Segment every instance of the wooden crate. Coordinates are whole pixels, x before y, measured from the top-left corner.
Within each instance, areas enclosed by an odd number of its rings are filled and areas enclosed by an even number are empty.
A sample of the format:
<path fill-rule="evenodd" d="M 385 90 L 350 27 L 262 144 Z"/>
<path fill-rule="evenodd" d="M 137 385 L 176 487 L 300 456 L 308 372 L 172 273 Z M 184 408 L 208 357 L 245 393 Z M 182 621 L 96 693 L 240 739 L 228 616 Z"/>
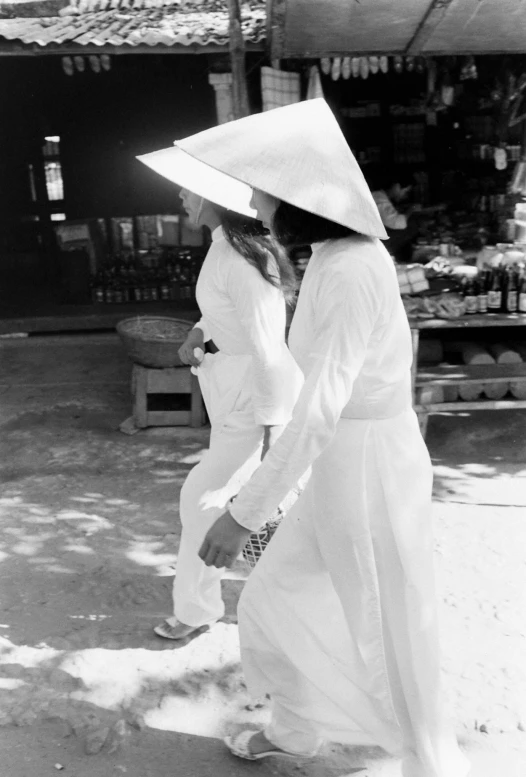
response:
<path fill-rule="evenodd" d="M 134 423 L 137 428 L 145 428 L 149 426 L 190 426 L 196 428 L 202 426 L 206 419 L 205 410 L 197 377 L 191 373 L 190 367 L 182 367 L 162 369 L 145 368 L 139 365 L 134 365 L 132 375 L 133 417 Z M 188 409 L 174 410 L 156 410 L 150 408 L 152 395 L 182 395 L 188 398 Z"/>

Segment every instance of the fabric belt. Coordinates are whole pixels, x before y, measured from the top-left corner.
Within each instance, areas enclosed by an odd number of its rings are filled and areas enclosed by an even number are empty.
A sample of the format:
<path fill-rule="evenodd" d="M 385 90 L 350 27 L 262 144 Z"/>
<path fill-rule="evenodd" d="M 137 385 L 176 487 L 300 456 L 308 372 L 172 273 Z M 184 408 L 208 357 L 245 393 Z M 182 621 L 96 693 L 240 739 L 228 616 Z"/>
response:
<path fill-rule="evenodd" d="M 411 401 L 405 397 L 394 400 L 385 407 L 385 403 L 381 408 L 363 405 L 347 405 L 342 412 L 341 418 L 347 420 L 384 420 L 393 418 L 411 409 Z"/>
<path fill-rule="evenodd" d="M 214 354 L 218 352 L 219 350 L 218 348 L 213 341 L 214 340 L 208 340 L 205 344 L 205 353 L 209 353 Z"/>

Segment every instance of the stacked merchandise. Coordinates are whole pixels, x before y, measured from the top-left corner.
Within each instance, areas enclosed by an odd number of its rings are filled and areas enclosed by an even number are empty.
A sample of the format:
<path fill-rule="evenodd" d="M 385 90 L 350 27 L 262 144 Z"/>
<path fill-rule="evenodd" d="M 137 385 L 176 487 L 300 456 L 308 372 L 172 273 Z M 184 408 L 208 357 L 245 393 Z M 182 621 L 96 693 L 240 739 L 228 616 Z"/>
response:
<path fill-rule="evenodd" d="M 421 163 L 425 162 L 425 125 L 420 123 L 400 123 L 393 126 L 394 161 L 396 164 Z"/>
<path fill-rule="evenodd" d="M 195 287 L 206 249 L 203 230 L 194 230 L 190 233 L 185 218 L 175 214 L 160 215 L 114 218 L 61 223 L 56 229 L 59 245 L 64 248 L 64 241 L 75 239 L 74 247 L 80 245 L 90 255 L 91 279 L 91 298 L 94 303 L 119 304 L 134 302 L 149 302 L 181 300 L 195 301 Z"/>
<path fill-rule="evenodd" d="M 499 365 L 519 365 L 526 361 L 526 346 L 519 342 L 501 342 L 497 340 L 487 343 L 472 341 L 457 341 L 441 340 L 434 337 L 421 340 L 418 362 L 420 368 L 431 368 L 438 365 L 490 366 Z M 464 383 L 457 386 L 440 386 L 432 385 L 417 390 L 416 403 L 425 405 L 459 401 L 473 402 L 485 399 L 495 401 L 502 400 L 506 398 L 526 400 L 526 383 L 514 380 L 497 382 L 488 380 L 484 382 L 474 382 Z"/>
<path fill-rule="evenodd" d="M 461 284 L 459 280 L 454 274 L 452 265 L 445 258 L 439 257 L 426 265 L 417 264 L 407 265 L 397 265 L 397 274 L 399 285 L 405 308 L 409 318 L 424 319 L 436 318 L 455 319 L 465 314 L 466 310 L 465 302 L 461 293 Z"/>
<path fill-rule="evenodd" d="M 472 316 L 488 316 L 488 325 L 491 326 L 491 317 L 496 314 L 516 317 L 518 313 L 526 313 L 526 256 L 520 246 L 502 244 L 495 247 L 486 246 L 477 256 L 477 266 L 460 265 L 453 268 L 444 257 L 434 260 L 425 267 L 426 275 L 431 289 L 433 285 L 433 272 L 437 280 L 443 280 L 449 276 L 455 281 L 459 289 L 457 295 L 461 301 L 459 305 L 459 315 Z M 439 364 L 461 364 L 470 366 L 521 365 L 526 359 L 526 347 L 521 343 L 505 340 L 492 339 L 481 327 L 478 331 L 484 337 L 484 341 L 454 341 L 422 338 L 419 353 L 419 366 L 430 367 Z M 431 385 L 417 391 L 416 403 L 425 405 L 461 401 L 477 402 L 481 400 L 526 399 L 526 384 L 519 380 L 466 382 L 455 386 L 441 386 Z M 425 317 L 426 305 L 431 298 L 424 299 L 420 295 L 419 308 L 416 312 L 417 317 Z M 411 297 L 413 306 L 417 307 L 415 299 Z"/>
<path fill-rule="evenodd" d="M 464 315 L 487 314 L 509 314 L 526 313 L 526 255 L 519 246 L 500 244 L 493 248 L 486 246 L 476 257 L 476 266 L 463 263 L 462 256 L 451 257 L 441 256 L 436 257 L 426 264 L 415 264 L 397 268 L 401 292 L 408 315 L 417 318 L 456 318 Z M 419 287 L 407 283 L 408 277 L 415 277 L 416 272 L 420 281 Z"/>
<path fill-rule="evenodd" d="M 489 270 L 481 270 L 470 278 L 465 280 L 463 290 L 466 307 L 466 314 L 491 314 L 500 313 L 513 314 L 518 312 L 526 314 L 526 275 L 524 271 L 524 266 L 496 266 Z"/>
<path fill-rule="evenodd" d="M 163 215 L 159 216 L 140 216 L 136 218 L 137 246 L 140 250 L 149 250 L 154 249 L 160 246 L 176 246 L 180 244 L 180 219 L 178 215 Z"/>
<path fill-rule="evenodd" d="M 204 257 L 203 251 L 194 249 L 163 249 L 155 251 L 123 253 L 109 256 L 106 263 L 93 278 L 92 287 L 92 300 L 97 303 L 117 304 L 133 302 L 146 302 L 194 300 L 197 280 Z"/>
<path fill-rule="evenodd" d="M 427 279 L 424 266 L 419 264 L 414 264 L 410 265 L 396 265 L 396 270 L 401 296 L 418 294 L 429 289 L 429 283 Z"/>

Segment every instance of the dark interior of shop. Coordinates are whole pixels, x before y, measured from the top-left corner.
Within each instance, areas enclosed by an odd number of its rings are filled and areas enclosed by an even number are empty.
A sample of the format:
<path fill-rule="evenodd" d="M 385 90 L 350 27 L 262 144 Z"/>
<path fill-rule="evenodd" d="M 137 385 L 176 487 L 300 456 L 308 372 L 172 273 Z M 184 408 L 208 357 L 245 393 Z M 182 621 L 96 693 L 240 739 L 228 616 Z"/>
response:
<path fill-rule="evenodd" d="M 83 70 L 68 75 L 64 71 L 61 57 L 4 57 L 0 74 L 0 98 L 4 120 L 0 124 L 0 165 L 2 185 L 0 195 L 0 319 L 44 314 L 59 304 L 62 314 L 78 313 L 78 303 L 89 305 L 92 301 L 85 277 L 90 271 L 84 256 L 69 257 L 78 264 L 64 285 L 64 262 L 58 255 L 55 229 L 62 221 L 105 220 L 111 233 L 111 218 L 132 219 L 140 215 L 181 214 L 177 188 L 138 162 L 135 155 L 170 146 L 175 139 L 209 127 L 217 122 L 214 91 L 208 82 L 208 73 L 215 63 L 206 56 L 181 55 L 113 56 L 109 71 L 93 72 L 86 57 Z M 123 246 L 107 246 L 115 254 Z M 257 106 L 258 94 L 256 89 L 253 99 Z"/>
<path fill-rule="evenodd" d="M 0 196 L 0 321 L 48 314 L 57 307 L 60 316 L 97 315 L 143 304 L 167 305 L 176 300 L 178 307 L 195 308 L 193 286 L 207 236 L 194 236 L 185 227 L 176 187 L 135 160 L 136 155 L 171 145 L 174 140 L 217 123 L 215 96 L 207 75 L 221 63 L 218 56 L 170 55 L 111 56 L 107 69 L 92 70 L 87 56 L 68 75 L 61 56 L 5 57 L 0 74 L 0 93 L 5 119 L 0 126 L 0 167 L 3 185 Z M 402 183 L 411 183 L 413 199 L 420 205 L 446 204 L 447 210 L 421 222 L 422 240 L 443 242 L 451 232 L 462 249 L 479 250 L 485 244 L 500 241 L 511 206 L 508 200 L 509 181 L 524 146 L 522 122 L 510 123 L 505 97 L 510 74 L 521 75 L 526 57 L 482 56 L 478 57 L 392 58 L 385 73 L 379 67 L 359 77 L 321 72 L 322 89 L 367 177 L 387 169 Z M 75 241 L 67 245 L 57 238 L 63 220 L 76 226 L 89 223 L 89 239 L 100 244 L 96 256 L 87 256 Z M 251 110 L 262 109 L 258 74 L 263 55 L 254 53 L 247 57 Z M 500 171 L 495 164 L 494 150 L 500 146 L 507 148 L 507 165 Z M 175 238 L 165 238 L 172 227 L 162 217 L 180 217 Z M 139 252 L 143 273 L 132 277 L 132 254 Z M 283 66 L 306 73 L 310 62 L 290 61 Z"/>

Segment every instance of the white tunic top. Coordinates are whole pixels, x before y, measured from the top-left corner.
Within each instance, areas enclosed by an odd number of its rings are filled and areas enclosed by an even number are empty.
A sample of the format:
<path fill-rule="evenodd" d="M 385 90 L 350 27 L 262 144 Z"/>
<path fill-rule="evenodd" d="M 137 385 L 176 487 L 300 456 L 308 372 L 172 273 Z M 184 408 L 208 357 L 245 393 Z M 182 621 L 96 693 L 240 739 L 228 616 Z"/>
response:
<path fill-rule="evenodd" d="M 340 417 L 355 419 L 383 419 L 395 416 L 411 407 L 411 377 L 412 350 L 409 326 L 401 299 L 393 262 L 380 241 L 360 236 L 315 245 L 303 282 L 289 337 L 291 352 L 305 376 L 305 382 L 294 410 L 292 419 L 248 484 L 242 489 L 231 509 L 232 514 L 240 524 L 253 530 L 258 529 L 331 441 Z"/>
<path fill-rule="evenodd" d="M 225 238 L 221 226 L 212 232 L 212 244 L 203 264 L 197 284 L 196 294 L 202 317 L 196 326 L 202 328 L 206 340 L 212 340 L 219 349 L 219 355 L 205 357 L 205 362 L 198 372 L 200 380 L 204 382 L 206 373 L 209 384 L 215 387 L 212 402 L 216 406 L 224 404 L 223 397 L 233 396 L 249 383 L 254 411 L 254 422 L 258 425 L 281 425 L 288 422 L 301 380 L 301 375 L 285 343 L 286 307 L 282 292 L 263 278 L 259 271 L 234 249 Z"/>
<path fill-rule="evenodd" d="M 278 745 L 302 751 L 296 737 L 304 732 L 348 744 L 374 742 L 403 758 L 402 774 L 413 777 L 464 777 L 470 770 L 443 718 L 433 566 L 431 511 L 432 467 L 411 403 L 410 373 L 412 354 L 409 326 L 400 295 L 393 262 L 378 240 L 355 236 L 316 245 L 305 276 L 289 338 L 291 350 L 306 377 L 290 422 L 249 481 L 241 489 L 230 511 L 240 524 L 252 530 L 260 527 L 309 466 L 312 473 L 304 491 L 287 515 L 247 583 L 238 607 L 244 672 L 255 695 L 271 694 L 299 726 L 290 728 L 274 720 L 270 735 L 288 734 Z"/>

